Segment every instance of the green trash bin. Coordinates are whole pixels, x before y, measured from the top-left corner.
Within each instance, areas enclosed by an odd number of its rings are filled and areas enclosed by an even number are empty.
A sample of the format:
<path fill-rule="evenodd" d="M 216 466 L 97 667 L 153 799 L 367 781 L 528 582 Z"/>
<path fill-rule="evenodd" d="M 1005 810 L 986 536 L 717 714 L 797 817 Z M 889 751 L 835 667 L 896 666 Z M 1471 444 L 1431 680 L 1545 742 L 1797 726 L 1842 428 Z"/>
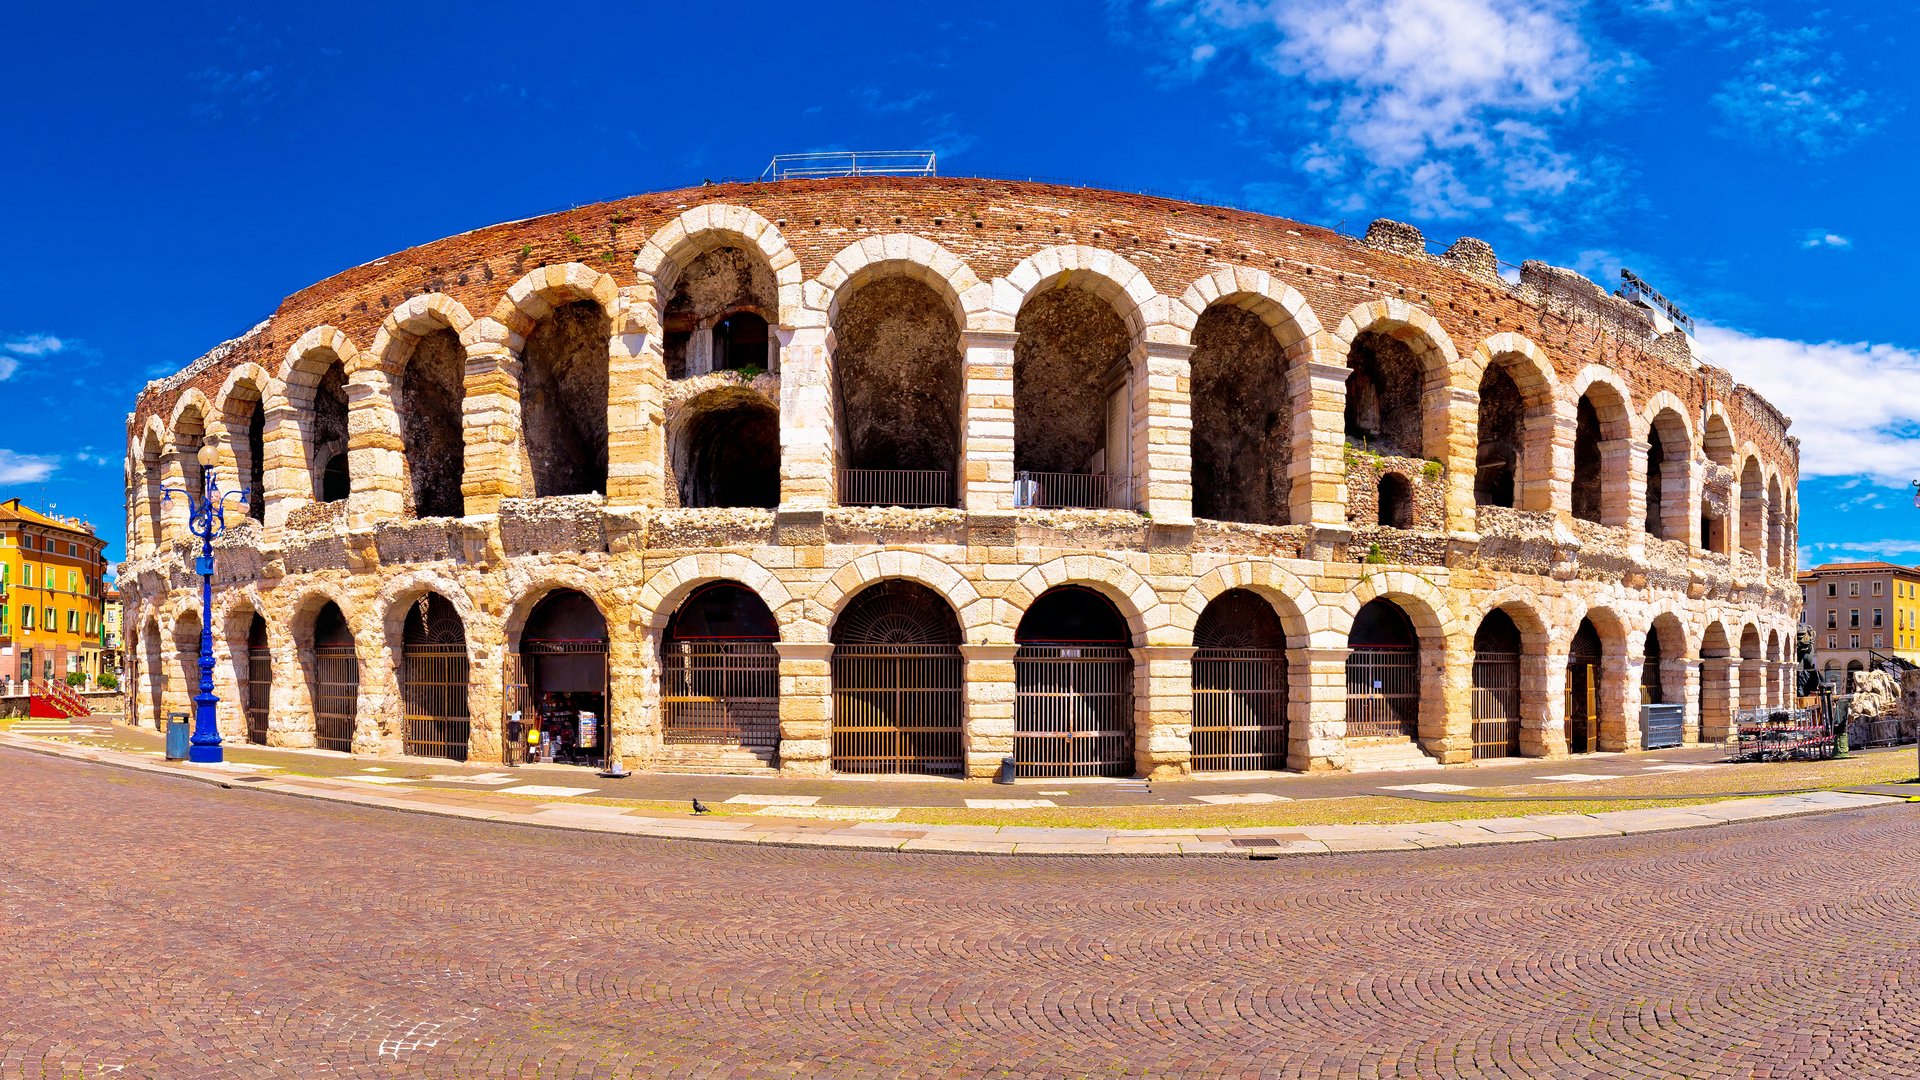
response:
<path fill-rule="evenodd" d="M 190 736 L 187 713 L 170 713 L 168 719 L 166 732 L 165 751 L 166 760 L 173 761 L 186 760 L 189 754 Z"/>

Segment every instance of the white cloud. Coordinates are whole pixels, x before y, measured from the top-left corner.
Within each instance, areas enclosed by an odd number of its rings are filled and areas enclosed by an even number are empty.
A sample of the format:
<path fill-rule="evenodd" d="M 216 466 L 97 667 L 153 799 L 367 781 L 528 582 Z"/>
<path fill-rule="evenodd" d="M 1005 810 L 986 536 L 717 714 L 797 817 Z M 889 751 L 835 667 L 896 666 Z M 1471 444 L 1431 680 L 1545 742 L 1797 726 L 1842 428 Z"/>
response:
<path fill-rule="evenodd" d="M 1852 243 L 1850 238 L 1836 233 L 1815 229 L 1807 232 L 1802 241 L 1801 246 L 1806 249 L 1829 248 L 1850 248 Z"/>
<path fill-rule="evenodd" d="M 1597 59 L 1581 25 L 1581 0 L 1163 0 L 1149 6 L 1185 54 L 1184 74 L 1195 79 L 1233 55 L 1244 62 L 1226 77 L 1278 126 L 1292 126 L 1309 136 L 1293 158 L 1300 168 L 1333 189 L 1370 189 L 1402 202 L 1418 217 L 1445 219 L 1482 213 L 1495 204 L 1550 203 L 1583 183 L 1582 163 L 1555 145 L 1553 118 L 1572 112 L 1614 63 Z M 1262 78 L 1238 78 L 1238 71 L 1250 66 Z"/>
<path fill-rule="evenodd" d="M 12 484 L 33 483 L 43 480 L 53 473 L 57 466 L 57 458 L 20 454 L 0 448 L 0 486 Z"/>
<path fill-rule="evenodd" d="M 1728 124 L 1756 142 L 1818 155 L 1844 150 L 1878 127 L 1879 116 L 1865 91 L 1848 89 L 1840 80 L 1841 56 L 1821 45 L 1824 33 L 1815 27 L 1757 34 L 1743 48 L 1751 57 L 1739 74 L 1726 80 L 1711 100 Z"/>
<path fill-rule="evenodd" d="M 1835 553 L 1850 553 L 1855 555 L 1897 559 L 1920 551 L 1920 538 L 1863 541 L 1825 542 L 1802 546 L 1802 563 L 1811 564 L 1815 561 L 1837 561 L 1827 557 Z"/>
<path fill-rule="evenodd" d="M 44 334 L 29 334 L 24 337 L 0 345 L 4 350 L 21 355 L 34 356 L 56 354 L 64 350 L 68 343 L 55 336 Z"/>
<path fill-rule="evenodd" d="M 18 361 L 5 355 L 0 355 L 0 382 L 7 381 L 18 369 Z"/>
<path fill-rule="evenodd" d="M 1830 342 L 1810 343 L 1755 335 L 1702 323 L 1696 336 L 1703 352 L 1793 418 L 1791 433 L 1801 438 L 1801 473 L 1806 476 L 1867 476 L 1882 484 L 1903 486 L 1920 473 L 1920 351 L 1886 344 Z"/>

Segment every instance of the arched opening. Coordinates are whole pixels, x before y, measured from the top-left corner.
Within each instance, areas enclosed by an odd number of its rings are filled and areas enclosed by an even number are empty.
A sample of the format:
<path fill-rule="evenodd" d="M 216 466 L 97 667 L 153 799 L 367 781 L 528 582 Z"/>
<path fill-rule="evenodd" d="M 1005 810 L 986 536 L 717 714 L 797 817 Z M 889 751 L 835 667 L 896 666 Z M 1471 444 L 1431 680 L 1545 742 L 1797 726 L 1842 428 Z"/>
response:
<path fill-rule="evenodd" d="M 1411 738 L 1418 735 L 1420 695 L 1418 634 L 1406 612 L 1391 600 L 1380 598 L 1370 601 L 1357 612 L 1349 637 L 1349 652 L 1345 664 L 1346 702 L 1346 734 L 1348 738 Z"/>
<path fill-rule="evenodd" d="M 1473 758 L 1477 760 L 1501 758 L 1520 755 L 1520 687 L 1522 639 L 1518 626 L 1506 611 L 1495 609 L 1484 618 L 1475 635 L 1472 674 L 1472 713 L 1474 728 Z"/>
<path fill-rule="evenodd" d="M 505 729 L 507 761 L 561 762 L 597 766 L 604 765 L 612 741 L 608 669 L 609 643 L 606 620 L 593 601 L 581 592 L 562 588 L 548 593 L 533 607 L 521 632 L 519 646 L 508 656 L 506 704 L 510 714 Z"/>
<path fill-rule="evenodd" d="M 1647 535 L 1680 543 L 1690 540 L 1691 465 L 1692 449 L 1685 423 L 1674 409 L 1661 409 L 1649 424 L 1645 485 L 1646 503 L 1644 524 Z"/>
<path fill-rule="evenodd" d="M 1730 430 L 1724 418 L 1716 414 L 1707 418 L 1704 427 L 1703 446 L 1708 462 L 1701 493 L 1701 547 L 1707 551 L 1720 554 L 1730 554 L 1730 531 L 1728 527 L 1733 511 L 1732 498 L 1735 452 Z"/>
<path fill-rule="evenodd" d="M 1481 380 L 1478 397 L 1478 445 L 1476 454 L 1475 499 L 1477 505 L 1515 507 L 1522 455 L 1526 437 L 1526 405 L 1517 384 L 1505 364 L 1489 363 Z"/>
<path fill-rule="evenodd" d="M 1014 372 L 1015 505 L 1022 507 L 1132 507 L 1131 366 L 1132 333 L 1110 303 L 1086 289 L 1065 285 L 1032 297 L 1023 305 L 1015 323 Z"/>
<path fill-rule="evenodd" d="M 675 277 L 662 312 L 663 358 L 667 378 L 680 379 L 733 369 L 749 375 L 777 369 L 777 344 L 769 333 L 769 324 L 778 314 L 778 288 L 772 270 L 760 252 L 722 245 L 693 257 Z"/>
<path fill-rule="evenodd" d="M 427 593 L 409 606 L 402 628 L 401 686 L 405 718 L 404 750 L 407 755 L 467 760 L 472 720 L 469 705 L 470 667 L 463 621 L 450 601 L 436 593 Z"/>
<path fill-rule="evenodd" d="M 1235 589 L 1221 593 L 1207 605 L 1196 624 L 1191 672 L 1192 715 L 1190 768 L 1196 772 L 1286 769 L 1289 748 L 1286 634 L 1273 606 L 1251 590 Z"/>
<path fill-rule="evenodd" d="M 527 336 L 523 353 L 521 400 L 525 453 L 535 497 L 605 494 L 608 466 L 608 361 L 611 324 L 600 305 L 588 299 L 558 305 Z"/>
<path fill-rule="evenodd" d="M 174 625 L 175 660 L 179 691 L 176 698 L 180 709 L 187 713 L 191 725 L 196 706 L 195 699 L 201 691 L 200 653 L 202 632 L 200 618 L 196 612 L 189 611 L 183 614 Z"/>
<path fill-rule="evenodd" d="M 347 500 L 352 487 L 348 448 L 348 403 L 344 367 L 337 357 L 329 361 L 311 390 L 308 448 L 308 465 L 313 484 L 313 497 L 324 504 Z"/>
<path fill-rule="evenodd" d="M 1764 704 L 1769 707 L 1782 706 L 1785 702 L 1783 695 L 1781 661 L 1782 653 L 1778 631 L 1770 631 L 1767 637 L 1766 654 L 1766 694 Z"/>
<path fill-rule="evenodd" d="M 221 406 L 226 445 L 232 453 L 236 475 L 224 478 L 223 486 L 241 485 L 247 490 L 246 511 L 248 517 L 257 521 L 264 521 L 264 461 L 265 453 L 264 430 L 264 409 L 259 386 L 249 377 L 234 382 Z"/>
<path fill-rule="evenodd" d="M 959 455 L 964 363 L 959 338 L 960 330 L 948 301 L 928 285 L 908 277 L 888 276 L 858 286 L 837 311 L 834 322 L 833 370 L 839 401 L 844 454 L 839 480 L 839 501 L 844 505 L 953 506 Z"/>
<path fill-rule="evenodd" d="M 780 499 L 779 413 L 757 393 L 741 388 L 720 388 L 702 395 L 689 405 L 675 457 L 680 503 L 682 507 L 777 507 Z"/>
<path fill-rule="evenodd" d="M 1665 705 L 1667 698 L 1663 676 L 1664 653 L 1660 635 L 1657 630 L 1650 629 L 1646 636 L 1643 658 L 1641 682 L 1641 705 Z"/>
<path fill-rule="evenodd" d="M 1574 463 L 1571 498 L 1573 517 L 1596 523 L 1602 522 L 1604 500 L 1603 479 L 1602 431 L 1599 413 L 1590 393 L 1579 400 L 1576 412 Z"/>
<path fill-rule="evenodd" d="M 255 744 L 266 745 L 270 723 L 272 688 L 272 660 L 266 621 L 257 612 L 250 617 L 246 643 L 244 688 L 245 694 L 244 708 L 248 741 Z"/>
<path fill-rule="evenodd" d="M 178 465 L 182 486 L 196 497 L 204 491 L 204 470 L 197 457 L 206 437 L 204 418 L 198 406 L 189 406 L 181 411 L 174 424 L 174 452 Z M 175 500 L 174 509 L 184 517 L 187 508 L 184 500 Z"/>
<path fill-rule="evenodd" d="M 248 411 L 244 441 L 248 456 L 241 469 L 248 494 L 248 517 L 256 521 L 264 521 L 265 513 L 265 409 L 257 400 Z"/>
<path fill-rule="evenodd" d="M 401 423 L 406 463 L 411 479 L 411 507 L 415 517 L 458 517 L 464 514 L 463 484 L 465 447 L 463 410 L 466 352 L 454 330 L 444 327 L 417 340 L 404 362 L 396 407 Z"/>
<path fill-rule="evenodd" d="M 1565 711 L 1569 752 L 1577 754 L 1596 752 L 1600 747 L 1600 721 L 1602 704 L 1601 673 L 1604 656 L 1602 641 L 1591 619 L 1583 618 L 1570 646 L 1567 676 Z"/>
<path fill-rule="evenodd" d="M 835 622 L 832 638 L 833 719 L 832 736 L 833 768 L 848 773 L 915 773 L 958 777 L 964 773 L 964 701 L 960 627 L 950 605 L 934 590 L 914 582 L 887 580 L 866 588 L 849 603 Z"/>
<path fill-rule="evenodd" d="M 1734 714 L 1737 686 L 1732 680 L 1730 643 L 1723 625 L 1715 621 L 1707 626 L 1700 643 L 1701 671 L 1698 700 L 1701 742 L 1722 741 L 1728 735 Z"/>
<path fill-rule="evenodd" d="M 1421 360 L 1405 342 L 1374 330 L 1357 336 L 1349 351 L 1345 425 L 1348 442 L 1381 455 L 1416 458 L 1423 457 L 1424 433 L 1422 394 L 1425 378 Z"/>
<path fill-rule="evenodd" d="M 1387 473 L 1380 476 L 1377 491 L 1377 525 L 1399 529 L 1410 529 L 1413 523 L 1413 500 L 1411 484 L 1405 476 L 1397 473 Z"/>
<path fill-rule="evenodd" d="M 165 546 L 169 540 L 166 528 L 168 504 L 163 495 L 164 477 L 162 456 L 163 450 L 159 440 L 150 430 L 143 442 L 140 458 L 145 494 L 144 506 L 148 534 L 155 546 Z"/>
<path fill-rule="evenodd" d="M 1646 461 L 1645 515 L 1644 528 L 1647 534 L 1653 537 L 1665 539 L 1664 513 L 1665 483 L 1664 466 L 1667 458 L 1666 449 L 1660 432 L 1657 427 L 1648 430 L 1649 445 Z"/>
<path fill-rule="evenodd" d="M 1040 777 L 1127 776 L 1134 772 L 1130 638 L 1125 618 L 1106 597 L 1086 587 L 1065 584 L 1047 591 L 1030 606 L 1016 629 L 1014 754 L 1020 776 Z"/>
<path fill-rule="evenodd" d="M 669 747 L 679 747 L 726 764 L 775 766 L 779 747 L 779 663 L 775 643 L 779 637 L 776 619 L 756 592 L 738 583 L 723 581 L 700 586 L 681 604 L 670 619 L 661 642 L 662 740 Z"/>
<path fill-rule="evenodd" d="M 1740 474 L 1741 509 L 1740 530 L 1740 547 L 1745 554 L 1757 561 L 1763 560 L 1766 534 L 1766 492 L 1764 475 L 1757 459 L 1748 457 Z"/>
<path fill-rule="evenodd" d="M 1768 480 L 1766 516 L 1768 524 L 1768 565 L 1775 570 L 1780 570 L 1788 565 L 1782 487 L 1777 477 Z"/>
<path fill-rule="evenodd" d="M 1865 670 L 1864 664 L 1858 659 L 1847 661 L 1845 670 L 1844 693 L 1853 693 L 1857 688 L 1855 684 L 1856 676 Z"/>
<path fill-rule="evenodd" d="M 167 719 L 165 702 L 166 666 L 163 656 L 164 645 L 158 620 L 149 620 L 142 634 L 143 653 L 149 714 L 152 725 L 156 730 L 164 731 Z M 29 681 L 33 678 L 30 668 L 23 662 L 21 669 L 21 682 Z"/>
<path fill-rule="evenodd" d="M 353 635 L 340 608 L 328 601 L 315 616 L 312 628 L 312 665 L 309 672 L 310 689 L 315 727 L 315 746 L 320 749 L 351 753 L 356 719 L 359 681 L 359 666 Z"/>
<path fill-rule="evenodd" d="M 1293 411 L 1289 397 L 1286 358 L 1276 330 L 1254 312 L 1227 302 L 1210 306 L 1199 318 L 1192 333 L 1191 384 L 1193 513 L 1197 517 L 1225 521 L 1280 525 L 1288 523 L 1291 496 L 1290 469 Z"/>

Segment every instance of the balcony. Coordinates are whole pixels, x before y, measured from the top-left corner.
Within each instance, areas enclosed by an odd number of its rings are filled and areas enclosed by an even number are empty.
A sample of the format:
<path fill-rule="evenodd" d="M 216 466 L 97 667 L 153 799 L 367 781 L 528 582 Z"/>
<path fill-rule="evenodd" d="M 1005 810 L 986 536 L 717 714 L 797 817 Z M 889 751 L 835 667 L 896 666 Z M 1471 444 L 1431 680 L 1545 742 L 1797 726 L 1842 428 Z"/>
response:
<path fill-rule="evenodd" d="M 839 503 L 843 506 L 899 507 L 904 508 L 945 508 L 953 506 L 951 473 L 943 470 L 840 469 L 839 474 Z"/>
<path fill-rule="evenodd" d="M 1014 485 L 1014 505 L 1018 508 L 1051 509 L 1073 508 L 1110 509 L 1132 509 L 1130 477 L 1099 473 L 1070 473 L 1021 471 L 1016 473 Z"/>

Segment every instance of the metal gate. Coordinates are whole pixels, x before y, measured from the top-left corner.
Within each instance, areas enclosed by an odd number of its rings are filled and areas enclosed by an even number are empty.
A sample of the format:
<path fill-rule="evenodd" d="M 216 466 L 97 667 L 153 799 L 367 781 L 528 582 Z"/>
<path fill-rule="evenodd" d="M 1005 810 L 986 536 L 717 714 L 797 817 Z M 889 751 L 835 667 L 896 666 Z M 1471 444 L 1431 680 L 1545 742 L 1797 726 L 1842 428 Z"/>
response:
<path fill-rule="evenodd" d="M 269 648 L 264 643 L 248 645 L 247 657 L 248 661 L 245 715 L 248 741 L 257 744 L 265 744 L 267 740 L 271 702 L 272 678 L 271 655 Z"/>
<path fill-rule="evenodd" d="M 1191 766 L 1194 771 L 1278 770 L 1286 768 L 1288 690 L 1285 651 L 1280 649 L 1203 647 L 1196 649 L 1192 663 Z"/>
<path fill-rule="evenodd" d="M 1134 773 L 1131 694 L 1132 660 L 1126 647 L 1021 645 L 1015 655 L 1016 696 L 1014 754 L 1020 776 L 1035 777 L 1129 776 Z"/>
<path fill-rule="evenodd" d="M 1419 679 L 1417 649 L 1407 646 L 1365 645 L 1351 648 L 1345 667 L 1347 737 L 1412 737 L 1418 734 Z"/>
<path fill-rule="evenodd" d="M 1474 658 L 1472 676 L 1472 713 L 1474 728 L 1473 758 L 1477 760 L 1519 755 L 1520 713 L 1520 653 L 1476 651 Z"/>
<path fill-rule="evenodd" d="M 468 755 L 471 724 L 469 705 L 469 660 L 465 643 L 408 643 L 403 646 L 403 694 L 405 713 L 405 754 L 465 761 Z"/>
<path fill-rule="evenodd" d="M 919 773 L 957 777 L 964 773 L 962 679 L 964 661 L 954 645 L 847 645 L 836 645 L 831 661 L 833 688 L 832 756 L 835 770 L 852 773 Z"/>
<path fill-rule="evenodd" d="M 778 690 L 779 672 L 778 655 L 771 641 L 668 641 L 663 650 L 661 680 L 664 743 L 673 744 L 739 747 L 773 754 L 779 745 Z"/>
<path fill-rule="evenodd" d="M 315 746 L 321 749 L 351 753 L 358 691 L 358 664 L 354 646 L 347 643 L 315 645 L 314 650 L 315 659 L 313 709 L 315 724 Z"/>
<path fill-rule="evenodd" d="M 1682 746 L 1684 739 L 1684 724 L 1685 706 L 1676 704 L 1646 704 L 1642 710 L 1642 728 L 1644 732 L 1644 748 L 1649 750 Z"/>
<path fill-rule="evenodd" d="M 1568 671 L 1565 710 L 1569 753 L 1588 753 L 1598 750 L 1599 729 L 1597 675 L 1598 663 L 1583 663 L 1577 657 L 1570 662 Z"/>

